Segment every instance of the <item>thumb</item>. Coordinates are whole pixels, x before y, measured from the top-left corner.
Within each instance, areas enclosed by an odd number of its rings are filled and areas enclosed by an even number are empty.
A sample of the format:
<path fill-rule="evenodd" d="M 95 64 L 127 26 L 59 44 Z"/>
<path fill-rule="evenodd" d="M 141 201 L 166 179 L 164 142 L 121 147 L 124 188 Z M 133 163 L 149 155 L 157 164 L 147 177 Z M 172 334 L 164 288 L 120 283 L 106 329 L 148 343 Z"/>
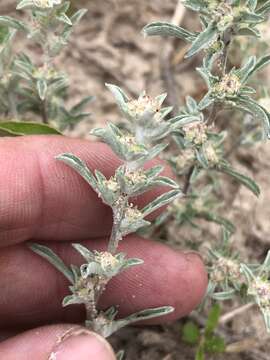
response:
<path fill-rule="evenodd" d="M 24 360 L 34 359 L 37 360 L 71 360 L 75 359 L 86 360 L 92 359 L 105 360 L 115 360 L 116 358 L 108 342 L 100 336 L 81 327 L 69 325 L 55 325 L 53 326 L 47 326 L 28 331 L 15 337 L 11 338 L 0 343 L 0 359 L 11 360 L 19 359 Z"/>

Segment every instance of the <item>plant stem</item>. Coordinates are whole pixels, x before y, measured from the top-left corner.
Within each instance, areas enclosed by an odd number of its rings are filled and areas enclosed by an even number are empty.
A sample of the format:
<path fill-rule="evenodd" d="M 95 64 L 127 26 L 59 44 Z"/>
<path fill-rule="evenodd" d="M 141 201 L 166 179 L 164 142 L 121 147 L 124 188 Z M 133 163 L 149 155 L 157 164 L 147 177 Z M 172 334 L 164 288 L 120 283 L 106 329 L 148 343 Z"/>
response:
<path fill-rule="evenodd" d="M 97 316 L 98 314 L 95 303 L 93 302 L 87 302 L 89 303 L 85 303 L 86 315 L 86 319 L 89 320 L 94 320 Z"/>
<path fill-rule="evenodd" d="M 48 124 L 49 122 L 47 110 L 47 101 L 46 99 L 42 101 L 41 106 L 41 112 L 42 120 L 44 124 Z"/>
<path fill-rule="evenodd" d="M 125 209 L 127 205 L 127 197 L 121 196 L 120 197 L 113 211 L 113 225 L 110 238 L 109 241 L 108 247 L 108 251 L 113 254 L 115 253 L 118 247 L 119 242 L 122 240 L 122 235 L 120 229 L 121 222 L 123 218 Z"/>
<path fill-rule="evenodd" d="M 194 170 L 194 166 L 195 165 L 191 166 L 186 177 L 185 183 L 184 185 L 183 192 L 186 196 L 188 193 L 190 188 L 191 182 L 191 177 Z"/>

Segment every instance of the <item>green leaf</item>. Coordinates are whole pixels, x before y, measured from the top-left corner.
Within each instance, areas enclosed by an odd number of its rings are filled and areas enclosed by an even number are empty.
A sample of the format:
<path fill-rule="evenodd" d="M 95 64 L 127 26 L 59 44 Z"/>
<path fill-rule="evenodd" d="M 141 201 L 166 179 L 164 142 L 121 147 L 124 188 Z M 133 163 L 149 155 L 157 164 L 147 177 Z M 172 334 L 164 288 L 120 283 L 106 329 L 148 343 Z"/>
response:
<path fill-rule="evenodd" d="M 242 184 L 250 190 L 257 196 L 261 195 L 260 194 L 260 189 L 256 182 L 249 177 L 242 174 L 238 172 L 232 168 L 228 166 L 222 166 L 220 169 L 220 171 L 231 176 L 232 177 L 240 183 Z"/>
<path fill-rule="evenodd" d="M 204 347 L 206 352 L 211 353 L 224 353 L 226 348 L 224 339 L 219 336 L 212 336 L 206 339 L 205 340 Z"/>
<path fill-rule="evenodd" d="M 205 360 L 204 348 L 203 345 L 200 345 L 196 353 L 195 360 Z"/>
<path fill-rule="evenodd" d="M 220 319 L 221 310 L 219 304 L 215 304 L 211 309 L 208 316 L 205 328 L 205 336 L 206 338 L 213 334 L 214 331 L 218 325 L 219 317 Z"/>
<path fill-rule="evenodd" d="M 200 330 L 199 328 L 194 322 L 190 321 L 184 325 L 182 332 L 182 340 L 187 343 L 193 345 L 198 344 L 200 337 Z"/>
<path fill-rule="evenodd" d="M 189 31 L 178 26 L 167 22 L 154 22 L 147 25 L 143 28 L 143 31 L 144 35 L 149 36 L 173 36 L 180 39 L 190 41 L 194 40 L 197 36 L 193 33 L 189 32 Z"/>
<path fill-rule="evenodd" d="M 217 35 L 217 30 L 216 25 L 214 22 L 210 22 L 207 28 L 199 34 L 194 42 L 193 42 L 191 47 L 185 57 L 188 58 L 196 54 L 203 49 L 204 49 L 214 40 Z"/>
<path fill-rule="evenodd" d="M 50 263 L 57 269 L 73 284 L 74 284 L 74 277 L 72 272 L 56 254 L 49 248 L 45 246 L 33 243 L 32 242 L 29 246 L 31 250 L 45 259 Z"/>
<path fill-rule="evenodd" d="M 60 155 L 56 157 L 56 159 L 61 161 L 72 168 L 85 179 L 90 186 L 96 191 L 96 187 L 97 185 L 96 180 L 94 176 L 91 171 L 83 161 L 74 155 L 72 154 L 66 153 Z"/>
<path fill-rule="evenodd" d="M 8 122 L 0 122 L 0 136 L 12 136 L 33 135 L 62 135 L 59 131 L 45 124 L 41 124 L 30 122 L 22 122 L 10 121 Z"/>

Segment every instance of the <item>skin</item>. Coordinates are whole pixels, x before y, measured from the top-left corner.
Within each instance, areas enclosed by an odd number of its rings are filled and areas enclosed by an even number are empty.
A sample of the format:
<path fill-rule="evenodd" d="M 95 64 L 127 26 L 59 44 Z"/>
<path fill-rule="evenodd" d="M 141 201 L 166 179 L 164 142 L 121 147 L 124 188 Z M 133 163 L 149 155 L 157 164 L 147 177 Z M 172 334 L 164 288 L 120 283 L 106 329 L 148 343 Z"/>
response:
<path fill-rule="evenodd" d="M 65 152 L 71 152 L 83 159 L 92 170 L 98 169 L 107 177 L 111 176 L 120 162 L 106 145 L 87 141 L 55 136 L 32 136 L 34 137 L 0 138 L 0 202 L 0 331 L 2 342 L 0 342 L 0 358 L 7 360 L 24 360 L 32 358 L 36 360 L 87 359 L 109 360 L 115 358 L 112 350 L 106 341 L 74 324 L 83 322 L 84 312 L 80 306 L 72 306 L 62 309 L 61 302 L 64 296 L 68 294 L 68 283 L 62 275 L 43 259 L 32 252 L 26 245 L 29 240 L 50 246 L 66 263 L 80 264 L 82 259 L 71 246 L 70 242 L 80 242 L 91 249 L 105 249 L 112 222 L 110 209 L 103 205 L 95 193 L 83 179 L 66 165 L 55 160 L 55 156 Z M 189 313 L 199 304 L 205 292 L 207 284 L 207 275 L 200 256 L 194 253 L 186 253 L 173 250 L 163 244 L 129 235 L 121 244 L 119 249 L 130 256 L 144 259 L 144 264 L 123 273 L 111 281 L 101 300 L 100 307 L 105 308 L 118 303 L 121 317 L 146 308 L 167 305 L 175 306 L 175 312 L 165 317 L 148 321 L 149 325 L 175 320 Z M 157 188 L 135 199 L 134 203 L 140 208 L 167 189 Z M 166 168 L 164 174 L 171 177 L 170 171 Z M 69 330 L 75 326 L 72 337 Z M 148 164 L 152 167 L 157 161 Z"/>

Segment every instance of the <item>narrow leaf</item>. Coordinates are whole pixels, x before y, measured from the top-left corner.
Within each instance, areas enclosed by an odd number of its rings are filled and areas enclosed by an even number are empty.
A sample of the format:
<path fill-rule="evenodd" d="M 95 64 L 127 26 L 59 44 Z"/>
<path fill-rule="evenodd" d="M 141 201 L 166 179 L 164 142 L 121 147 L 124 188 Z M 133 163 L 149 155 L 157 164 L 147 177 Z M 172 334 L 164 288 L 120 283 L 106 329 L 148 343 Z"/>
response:
<path fill-rule="evenodd" d="M 13 136 L 34 135 L 62 135 L 59 131 L 48 125 L 29 122 L 23 122 L 10 121 L 6 122 L 0 122 L 0 136 Z"/>
<path fill-rule="evenodd" d="M 173 36 L 180 39 L 190 41 L 194 40 L 196 37 L 196 35 L 176 25 L 166 22 L 154 22 L 149 24 L 143 28 L 143 33 L 147 36 Z"/>
<path fill-rule="evenodd" d="M 95 190 L 96 190 L 96 180 L 94 176 L 90 170 L 84 162 L 80 159 L 74 155 L 72 154 L 65 153 L 56 157 L 56 159 L 61 161 L 63 162 L 72 168 L 84 178 L 91 187 Z"/>
<path fill-rule="evenodd" d="M 93 261 L 95 257 L 94 253 L 84 246 L 80 244 L 76 243 L 72 244 L 72 245 L 82 256 L 87 262 L 89 262 Z"/>
<path fill-rule="evenodd" d="M 3 25 L 19 30 L 23 31 L 28 32 L 28 28 L 27 27 L 23 22 L 13 18 L 9 16 L 0 16 L 0 24 Z"/>
<path fill-rule="evenodd" d="M 231 176 L 246 187 L 250 190 L 257 196 L 261 195 L 260 194 L 260 189 L 254 180 L 253 180 L 247 176 L 244 175 L 238 172 L 232 168 L 228 166 L 224 166 L 219 170 L 222 172 L 227 174 Z"/>
<path fill-rule="evenodd" d="M 161 307 L 143 310 L 133 314 L 123 319 L 127 324 L 131 324 L 135 322 L 140 321 L 146 320 L 167 315 L 173 312 L 174 310 L 174 308 L 170 306 L 163 306 L 165 307 Z"/>
<path fill-rule="evenodd" d="M 45 246 L 33 243 L 32 242 L 29 246 L 31 250 L 45 259 L 49 262 L 56 268 L 73 284 L 74 282 L 74 277 L 72 272 L 64 263 L 52 250 Z"/>
<path fill-rule="evenodd" d="M 124 360 L 124 353 L 125 355 L 124 350 L 120 350 L 116 355 L 116 360 Z"/>
<path fill-rule="evenodd" d="M 217 30 L 215 22 L 211 22 L 207 28 L 199 34 L 194 42 L 193 42 L 191 47 L 185 57 L 188 58 L 196 54 L 203 49 L 205 49 L 214 39 L 217 35 Z"/>
<path fill-rule="evenodd" d="M 145 216 L 146 216 L 163 206 L 166 205 L 174 200 L 178 197 L 182 195 L 182 192 L 179 190 L 172 190 L 158 197 L 147 205 L 141 210 L 144 215 Z"/>
<path fill-rule="evenodd" d="M 190 321 L 184 325 L 182 332 L 182 340 L 187 343 L 193 345 L 198 344 L 200 337 L 200 330 L 199 328 L 194 322 Z"/>
<path fill-rule="evenodd" d="M 212 334 L 216 328 L 218 324 L 219 318 L 221 313 L 221 309 L 219 305 L 220 304 L 215 304 L 211 309 L 208 316 L 205 329 L 205 333 L 206 337 Z"/>

